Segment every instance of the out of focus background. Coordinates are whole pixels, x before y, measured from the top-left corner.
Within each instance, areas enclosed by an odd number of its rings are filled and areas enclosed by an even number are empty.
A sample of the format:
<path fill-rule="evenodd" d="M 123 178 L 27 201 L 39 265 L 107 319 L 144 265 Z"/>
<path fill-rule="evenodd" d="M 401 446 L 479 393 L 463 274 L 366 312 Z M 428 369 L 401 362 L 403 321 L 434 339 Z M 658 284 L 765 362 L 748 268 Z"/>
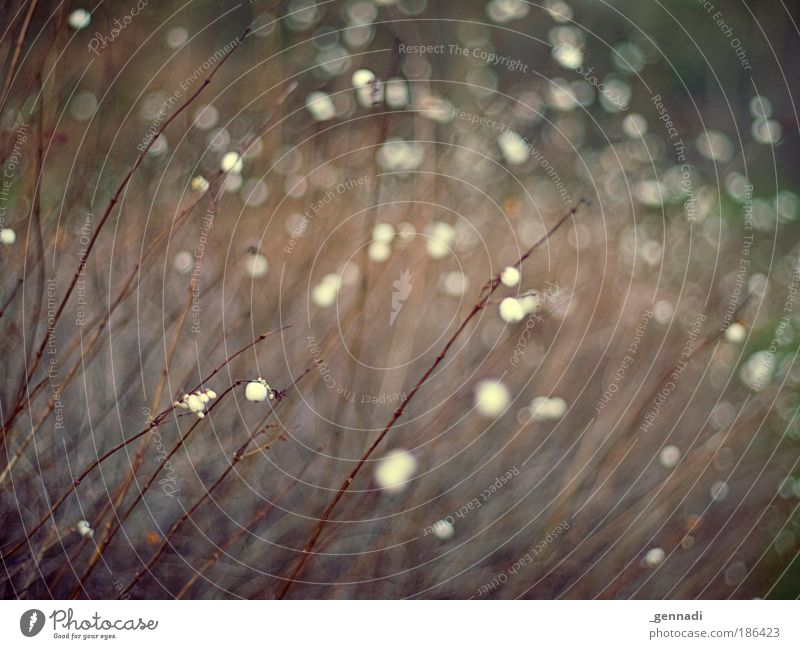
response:
<path fill-rule="evenodd" d="M 800 592 L 800 429 L 798 185 L 798 11 L 769 0 L 712 2 L 346 0 L 230 3 L 129 0 L 96 3 L 9 0 L 2 5 L 0 56 L 0 310 L 3 369 L 0 386 L 0 591 L 5 598 L 796 598 Z"/>

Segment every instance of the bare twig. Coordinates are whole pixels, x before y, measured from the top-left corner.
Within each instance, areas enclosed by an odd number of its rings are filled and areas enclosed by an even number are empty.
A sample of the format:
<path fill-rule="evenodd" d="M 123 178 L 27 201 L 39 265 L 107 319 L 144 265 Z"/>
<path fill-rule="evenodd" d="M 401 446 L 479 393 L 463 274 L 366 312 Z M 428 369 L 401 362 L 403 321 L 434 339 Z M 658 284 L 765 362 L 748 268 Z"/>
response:
<path fill-rule="evenodd" d="M 0 555 L 0 561 L 5 560 L 14 554 L 29 541 L 35 533 L 48 521 L 68 497 L 91 472 L 112 455 L 149 432 L 155 426 L 162 422 L 166 416 L 174 410 L 171 405 L 151 420 L 146 428 L 127 439 L 122 441 L 100 456 L 83 470 L 78 477 L 59 499 L 52 504 L 47 513 L 32 529 L 26 531 L 25 537 L 15 544 L 11 549 Z M 283 330 L 289 327 L 284 327 L 279 329 L 261 334 L 253 341 L 230 356 L 199 384 L 193 391 L 205 384 L 215 375 L 242 353 L 251 348 L 272 334 Z"/>
<path fill-rule="evenodd" d="M 209 559 L 203 563 L 175 596 L 175 599 L 182 599 L 198 579 L 203 576 L 230 547 L 243 536 L 248 533 L 252 534 L 251 529 L 264 519 L 275 506 L 274 502 L 269 502 L 264 507 L 255 514 L 243 525 L 225 542 L 214 551 Z M 275 499 L 276 502 L 288 493 L 300 480 L 305 471 L 312 461 L 313 457 L 308 459 L 306 463 L 292 480 L 291 484 L 284 489 Z M 247 457 L 248 453 L 243 457 Z"/>
<path fill-rule="evenodd" d="M 0 106 L 4 106 L 11 85 L 13 81 L 18 63 L 33 14 L 38 4 L 38 0 L 32 0 L 29 6 L 16 42 L 11 61 L 3 86 L 2 93 L 2 97 L 0 100 Z"/>
<path fill-rule="evenodd" d="M 188 108 L 211 81 L 217 72 L 237 49 L 251 31 L 251 27 L 248 26 L 227 53 L 221 58 L 219 62 L 198 87 L 162 124 L 149 142 L 143 147 L 111 198 L 81 257 L 78 267 L 73 275 L 67 290 L 48 325 L 45 335 L 26 374 L 26 380 L 22 386 L 15 406 L 3 431 L 10 426 L 24 407 L 26 386 L 39 364 L 46 348 L 49 336 L 56 326 L 84 270 L 99 235 L 132 177 L 153 145 L 173 121 Z"/>
<path fill-rule="evenodd" d="M 407 406 L 442 361 L 454 343 L 470 322 L 486 305 L 490 298 L 501 282 L 500 272 L 484 285 L 478 301 L 436 357 L 432 364 L 401 402 L 387 424 L 359 460 L 355 467 L 341 485 L 319 520 L 310 539 L 301 552 L 301 555 L 277 595 L 278 600 L 284 598 L 307 562 L 324 528 L 337 505 L 371 455 L 377 448 L 397 421 L 403 414 Z M 574 216 L 579 206 L 589 201 L 581 199 L 578 204 L 557 221 L 513 266 L 519 269 L 535 250 L 543 244 L 570 218 Z"/>
<path fill-rule="evenodd" d="M 173 524 L 161 545 L 154 555 L 141 570 L 138 570 L 130 582 L 120 593 L 119 597 L 123 597 L 138 583 L 145 573 L 149 573 L 155 564 L 170 544 L 171 539 L 180 528 L 211 495 L 214 490 L 222 483 L 244 457 L 248 446 L 254 441 L 254 435 L 248 435 L 247 439 L 233 454 L 230 462 L 226 468 L 214 482 L 206 489 L 201 497 Z M 293 387 L 313 369 L 309 367 L 300 374 L 292 383 Z M 271 410 L 267 417 L 274 411 Z"/>

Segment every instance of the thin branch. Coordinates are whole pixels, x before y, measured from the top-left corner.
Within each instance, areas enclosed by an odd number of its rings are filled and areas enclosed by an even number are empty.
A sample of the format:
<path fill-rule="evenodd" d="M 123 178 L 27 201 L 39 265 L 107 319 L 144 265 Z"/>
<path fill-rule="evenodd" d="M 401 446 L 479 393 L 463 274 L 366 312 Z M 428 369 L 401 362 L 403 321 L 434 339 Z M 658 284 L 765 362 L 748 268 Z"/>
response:
<path fill-rule="evenodd" d="M 363 455 L 339 488 L 319 520 L 310 539 L 304 548 L 298 561 L 278 593 L 277 598 L 283 599 L 307 562 L 324 528 L 337 505 L 371 455 L 377 448 L 397 421 L 403 414 L 408 404 L 440 364 L 454 343 L 470 322 L 486 305 L 490 298 L 501 282 L 501 272 L 486 283 L 481 291 L 480 298 L 437 356 L 432 364 L 401 402 L 384 428 Z M 589 202 L 582 198 L 576 206 L 571 209 L 524 254 L 520 258 L 514 265 L 517 269 L 530 257 L 532 253 L 549 239 L 569 218 L 573 217 L 581 204 Z"/>
<path fill-rule="evenodd" d="M 6 311 L 18 293 L 20 289 L 24 282 L 23 278 L 21 276 L 17 281 L 13 290 L 9 297 L 0 309 L 0 319 L 4 315 Z"/>
<path fill-rule="evenodd" d="M 112 455 L 149 432 L 155 426 L 161 423 L 165 417 L 174 410 L 171 405 L 151 420 L 147 427 L 129 438 L 122 441 L 103 454 L 83 470 L 79 476 L 60 498 L 51 506 L 47 514 L 30 530 L 26 532 L 25 536 L 9 550 L 0 556 L 0 561 L 4 561 L 14 554 L 29 541 L 34 534 L 50 519 L 67 498 L 92 471 Z M 270 335 L 285 330 L 288 326 L 259 335 L 253 342 L 249 343 L 229 357 L 208 376 L 201 381 L 200 385 L 192 390 L 193 391 L 204 385 L 216 374 L 242 353 L 260 342 Z"/>
<path fill-rule="evenodd" d="M 76 360 L 72 367 L 67 372 L 61 386 L 61 392 L 65 391 L 76 375 L 78 370 L 85 362 L 85 357 L 95 355 L 94 347 L 101 336 L 103 330 L 118 306 L 122 301 L 134 278 L 133 273 L 120 292 L 118 297 L 109 309 L 108 313 L 96 327 L 89 326 L 90 330 L 94 327 L 95 331 L 82 357 Z M 53 410 L 58 399 L 51 395 L 43 414 L 25 437 L 12 458 L 8 459 L 8 453 L 6 453 L 7 463 L 0 475 L 0 487 L 4 482 L 10 472 L 19 460 L 41 425 Z M 31 399 L 50 380 L 46 377 L 31 391 Z M 67 359 L 71 353 L 71 349 L 66 354 Z"/>
<path fill-rule="evenodd" d="M 119 598 L 124 597 L 141 579 L 145 573 L 150 573 L 153 566 L 166 550 L 173 536 L 180 528 L 211 495 L 214 490 L 222 483 L 244 457 L 247 447 L 255 440 L 255 435 L 248 435 L 247 439 L 233 454 L 230 462 L 226 468 L 221 474 L 209 487 L 205 489 L 202 496 L 173 524 L 161 545 L 154 555 L 141 570 L 138 570 L 130 582 L 120 593 Z M 296 387 L 301 379 L 311 372 L 313 365 L 302 372 L 292 383 L 292 387 Z M 288 389 L 278 393 L 283 397 Z M 273 413 L 273 408 L 267 416 Z"/>
<path fill-rule="evenodd" d="M 247 533 L 253 534 L 250 530 L 268 515 L 275 505 L 273 502 L 268 502 L 268 504 L 256 513 L 225 542 L 214 551 L 209 559 L 200 567 L 175 596 L 175 599 L 182 599 L 198 579 L 203 576 L 212 565 L 238 540 Z M 292 481 L 275 499 L 276 502 L 285 496 L 300 480 L 313 459 L 313 455 L 306 462 Z M 248 453 L 243 457 L 247 457 Z"/>
<path fill-rule="evenodd" d="M 27 373 L 26 383 L 30 381 L 45 351 L 50 333 L 54 330 L 88 261 L 89 257 L 103 227 L 109 218 L 127 185 L 150 149 L 171 123 L 188 108 L 211 81 L 218 71 L 242 43 L 252 29 L 248 26 L 230 49 L 198 87 L 176 111 L 165 120 L 153 137 L 142 149 L 111 198 L 90 239 L 85 252 L 81 257 L 78 267 L 73 276 L 66 292 L 48 325 L 45 335 L 39 348 Z M 10 426 L 23 407 L 25 386 L 23 385 L 15 407 L 6 426 Z"/>
<path fill-rule="evenodd" d="M 20 32 L 17 39 L 10 66 L 5 79 L 2 91 L 2 99 L 0 99 L 0 106 L 4 106 L 11 85 L 13 81 L 19 60 L 32 17 L 39 0 L 32 0 L 25 18 Z"/>
<path fill-rule="evenodd" d="M 179 449 L 185 445 L 193 431 L 197 428 L 203 420 L 197 418 L 186 433 L 181 437 L 171 450 L 160 462 L 142 489 L 139 490 L 134 500 L 122 516 L 117 518 L 116 524 L 112 521 L 107 522 L 104 536 L 96 547 L 87 567 L 79 580 L 78 584 L 70 596 L 70 599 L 76 599 L 83 590 L 83 585 L 89 577 L 105 551 L 121 527 L 142 500 L 149 489 L 159 476 L 161 471 Z M 226 395 L 242 383 L 242 381 L 236 381 L 219 395 L 209 406 L 206 411 L 210 413 L 222 400 Z M 116 507 L 111 503 L 113 511 L 121 505 L 121 501 L 116 503 Z"/>
<path fill-rule="evenodd" d="M 169 371 L 177 349 L 181 332 L 192 303 L 192 288 L 191 283 L 188 287 L 186 302 L 178 318 L 162 372 L 154 394 L 150 403 L 149 412 L 157 411 L 161 400 L 161 396 L 169 376 Z M 151 438 L 149 436 L 142 439 L 131 464 L 126 477 L 113 500 L 107 505 L 114 510 L 120 507 L 129 489 L 135 478 L 136 472 L 143 461 L 144 453 Z M 93 566 L 101 557 L 103 549 L 98 550 L 86 576 L 90 573 Z M 103 540 L 100 544 L 100 548 L 106 548 L 108 544 L 103 542 L 111 529 L 111 522 L 108 523 Z M 79 585 L 81 587 L 84 580 L 82 579 Z"/>

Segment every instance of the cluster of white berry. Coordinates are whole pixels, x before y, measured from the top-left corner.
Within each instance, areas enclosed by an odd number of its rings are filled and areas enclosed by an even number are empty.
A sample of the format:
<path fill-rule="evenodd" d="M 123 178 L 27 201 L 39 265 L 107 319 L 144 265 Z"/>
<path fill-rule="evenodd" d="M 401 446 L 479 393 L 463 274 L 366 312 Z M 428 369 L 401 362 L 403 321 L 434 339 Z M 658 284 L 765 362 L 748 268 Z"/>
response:
<path fill-rule="evenodd" d="M 248 382 L 246 386 L 245 395 L 247 399 L 252 402 L 257 402 L 264 401 L 268 397 L 271 401 L 275 396 L 275 394 L 266 381 L 260 377 L 259 378 Z"/>
<path fill-rule="evenodd" d="M 173 405 L 176 407 L 189 410 L 194 413 L 200 418 L 204 418 L 206 406 L 209 402 L 217 397 L 217 393 L 210 389 L 203 390 L 198 390 L 191 394 L 184 394 L 180 401 L 175 401 Z"/>
<path fill-rule="evenodd" d="M 79 535 L 84 538 L 92 538 L 94 534 L 94 531 L 90 523 L 86 520 L 79 520 L 76 525 L 76 530 Z"/>

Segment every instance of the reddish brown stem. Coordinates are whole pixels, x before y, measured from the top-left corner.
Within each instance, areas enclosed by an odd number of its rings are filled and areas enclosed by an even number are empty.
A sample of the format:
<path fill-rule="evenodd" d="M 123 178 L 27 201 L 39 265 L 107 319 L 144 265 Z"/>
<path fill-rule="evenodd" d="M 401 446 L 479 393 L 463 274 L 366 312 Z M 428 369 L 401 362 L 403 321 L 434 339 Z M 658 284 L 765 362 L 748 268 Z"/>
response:
<path fill-rule="evenodd" d="M 36 532 L 48 521 L 67 498 L 77 487 L 83 479 L 109 457 L 132 442 L 146 434 L 151 430 L 153 426 L 159 424 L 174 409 L 170 406 L 155 417 L 146 428 L 129 438 L 121 442 L 105 453 L 87 467 L 60 498 L 52 505 L 45 516 L 30 530 L 26 531 L 25 536 L 9 550 L 0 556 L 0 561 L 4 561 L 14 554 L 29 541 Z M 259 335 L 255 340 L 242 348 L 229 357 L 207 377 L 193 391 L 204 385 L 235 358 L 273 333 L 288 328 L 284 327 L 280 329 Z"/>
<path fill-rule="evenodd" d="M 6 75 L 2 91 L 2 100 L 0 100 L 0 106 L 4 105 L 9 91 L 15 75 L 16 70 L 32 17 L 39 0 L 32 0 L 29 6 L 21 29 L 16 42 L 9 69 Z"/>
<path fill-rule="evenodd" d="M 210 82 L 218 71 L 236 50 L 251 31 L 249 26 L 199 86 L 176 111 L 165 120 L 148 144 L 142 148 L 139 154 L 112 196 L 95 229 L 82 255 L 77 269 L 73 275 L 68 288 L 47 328 L 46 332 L 29 369 L 26 374 L 25 384 L 21 388 L 16 404 L 8 421 L 4 427 L 3 434 L 23 408 L 25 388 L 37 368 L 47 346 L 49 336 L 55 328 L 83 272 L 100 233 L 134 174 L 150 149 L 170 124 L 189 107 Z"/>
<path fill-rule="evenodd" d="M 303 549 L 300 557 L 291 573 L 285 580 L 277 596 L 278 600 L 284 598 L 307 562 L 325 526 L 336 507 L 366 462 L 404 412 L 407 406 L 442 361 L 459 336 L 469 323 L 485 306 L 489 299 L 500 283 L 500 272 L 483 286 L 480 298 L 437 356 L 432 364 L 402 401 L 387 424 L 359 460 L 355 467 L 341 485 L 319 520 L 309 541 Z M 518 269 L 537 248 L 547 241 L 566 221 L 576 213 L 578 207 L 587 201 L 581 199 L 576 206 L 567 213 L 528 250 L 514 265 Z"/>
<path fill-rule="evenodd" d="M 125 596 L 141 579 L 145 573 L 149 573 L 153 566 L 166 550 L 173 536 L 183 524 L 210 497 L 212 493 L 227 477 L 244 457 L 248 446 L 254 441 L 256 435 L 248 435 L 247 440 L 233 453 L 230 463 L 218 478 L 206 489 L 201 497 L 173 524 L 161 545 L 154 555 L 143 568 L 136 573 L 129 584 L 120 593 L 120 598 Z M 296 386 L 301 379 L 311 371 L 310 367 L 293 381 L 292 386 Z"/>

